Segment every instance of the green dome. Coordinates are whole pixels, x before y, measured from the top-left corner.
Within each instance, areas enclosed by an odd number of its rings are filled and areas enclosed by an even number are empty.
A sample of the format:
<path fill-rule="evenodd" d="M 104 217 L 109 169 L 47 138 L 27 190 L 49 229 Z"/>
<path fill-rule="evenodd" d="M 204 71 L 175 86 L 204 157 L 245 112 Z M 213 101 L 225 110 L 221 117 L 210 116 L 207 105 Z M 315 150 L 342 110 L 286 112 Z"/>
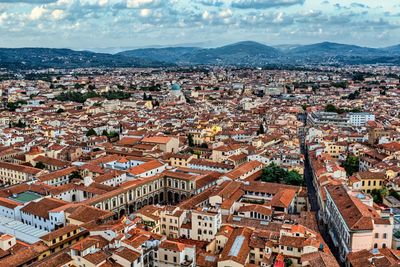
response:
<path fill-rule="evenodd" d="M 174 83 L 171 88 L 172 91 L 179 91 L 181 88 L 179 84 L 175 83 Z"/>

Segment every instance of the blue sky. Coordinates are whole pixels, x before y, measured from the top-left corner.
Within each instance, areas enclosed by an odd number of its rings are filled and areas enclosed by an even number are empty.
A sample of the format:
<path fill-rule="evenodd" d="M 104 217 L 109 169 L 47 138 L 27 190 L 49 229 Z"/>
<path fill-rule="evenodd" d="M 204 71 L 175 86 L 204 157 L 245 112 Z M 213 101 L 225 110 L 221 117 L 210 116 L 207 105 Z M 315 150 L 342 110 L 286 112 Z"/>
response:
<path fill-rule="evenodd" d="M 79 49 L 110 47 L 141 47 L 157 45 L 193 44 L 201 46 L 211 47 L 243 40 L 252 40 L 272 45 L 285 44 L 306 44 L 324 41 L 328 41 L 378 47 L 400 44 L 400 0 L 243 0 L 0 0 L 0 47 L 65 47 Z"/>

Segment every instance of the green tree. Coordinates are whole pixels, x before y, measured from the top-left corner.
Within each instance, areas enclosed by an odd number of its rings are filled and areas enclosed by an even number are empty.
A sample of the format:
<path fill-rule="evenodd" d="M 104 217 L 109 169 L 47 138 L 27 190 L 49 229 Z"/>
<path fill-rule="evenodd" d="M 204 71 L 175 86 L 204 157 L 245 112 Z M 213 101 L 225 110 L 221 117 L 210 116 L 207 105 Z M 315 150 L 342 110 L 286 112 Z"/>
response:
<path fill-rule="evenodd" d="M 337 112 L 337 108 L 333 105 L 332 104 L 328 104 L 327 106 L 326 104 L 325 111 L 326 112 Z"/>
<path fill-rule="evenodd" d="M 194 145 L 194 143 L 193 136 L 190 132 L 187 137 L 188 139 L 188 143 L 189 147 L 193 147 Z"/>
<path fill-rule="evenodd" d="M 80 171 L 74 171 L 74 173 L 73 171 L 69 177 L 70 180 L 75 179 L 82 179 L 82 177 L 80 173 L 78 172 Z"/>
<path fill-rule="evenodd" d="M 264 134 L 265 132 L 263 124 L 261 123 L 259 127 L 259 130 L 257 132 L 258 135 Z"/>
<path fill-rule="evenodd" d="M 89 129 L 87 133 L 86 132 L 86 136 L 94 136 L 92 135 L 96 136 L 97 134 L 95 130 L 93 129 Z"/>
<path fill-rule="evenodd" d="M 293 171 L 289 171 L 286 176 L 285 176 L 283 180 L 285 184 L 301 186 L 301 184 L 302 186 L 304 181 L 302 176 L 296 171 L 292 170 Z"/>
<path fill-rule="evenodd" d="M 262 181 L 267 182 L 279 183 L 293 185 L 297 185 L 299 186 L 304 184 L 304 180 L 302 176 L 296 171 L 293 170 L 289 171 L 276 165 L 275 163 L 271 163 L 271 164 L 265 167 L 262 172 L 261 179 Z"/>
<path fill-rule="evenodd" d="M 35 168 L 44 169 L 45 167 L 44 163 L 39 161 L 39 163 L 38 161 L 35 165 Z"/>
<path fill-rule="evenodd" d="M 382 204 L 383 203 L 383 199 L 388 193 L 387 189 L 385 188 L 381 189 L 373 189 L 370 194 L 372 195 L 373 199 L 374 202 L 378 204 Z"/>
<path fill-rule="evenodd" d="M 292 266 L 293 263 L 291 259 L 290 258 L 286 258 L 284 259 L 285 267 L 289 267 Z"/>
<path fill-rule="evenodd" d="M 354 173 L 359 171 L 359 158 L 355 156 L 351 155 L 348 155 L 345 161 L 342 165 L 346 171 L 347 175 L 350 176 Z"/>

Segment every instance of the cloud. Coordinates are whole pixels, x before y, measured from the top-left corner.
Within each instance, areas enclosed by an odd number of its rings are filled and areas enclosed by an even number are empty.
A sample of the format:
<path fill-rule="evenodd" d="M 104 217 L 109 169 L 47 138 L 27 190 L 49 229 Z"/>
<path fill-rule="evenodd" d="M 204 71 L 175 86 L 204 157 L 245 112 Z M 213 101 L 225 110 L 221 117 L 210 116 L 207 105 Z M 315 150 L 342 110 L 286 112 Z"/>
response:
<path fill-rule="evenodd" d="M 219 7 L 223 6 L 225 4 L 224 1 L 220 0 L 197 0 L 196 2 L 206 6 L 210 6 Z"/>
<path fill-rule="evenodd" d="M 263 0 L 234 0 L 231 5 L 235 8 L 246 9 L 260 9 L 271 8 L 286 7 L 296 5 L 303 5 L 305 1 L 306 0 L 267 0 L 269 1 Z"/>
<path fill-rule="evenodd" d="M 54 3 L 58 1 L 56 0 L 0 0 L 0 3 L 11 3 L 15 4 L 19 3 L 32 4 L 45 4 Z"/>
<path fill-rule="evenodd" d="M 39 7 L 34 7 L 31 12 L 29 18 L 32 20 L 37 20 L 41 18 L 42 18 L 42 16 L 48 11 L 42 6 L 37 6 Z"/>
<path fill-rule="evenodd" d="M 163 0 L 127 0 L 126 2 L 126 6 L 129 8 L 141 9 L 142 8 L 156 8 L 160 7 L 165 3 L 163 2 L 167 2 L 166 0 L 162 1 Z"/>
<path fill-rule="evenodd" d="M 399 12 L 385 1 L 379 2 L 383 7 L 378 9 L 369 2 L 354 0 L 350 1 L 296 0 L 56 0 L 29 1 L 33 5 L 27 5 L 25 1 L 12 1 L 0 0 L 0 46 L 50 46 L 75 47 L 80 44 L 83 48 L 108 45 L 121 46 L 143 46 L 147 44 L 163 44 L 196 42 L 208 40 L 221 44 L 249 39 L 258 39 L 265 43 L 308 43 L 327 40 L 338 42 L 352 43 L 352 37 L 358 44 L 378 46 L 384 41 L 387 46 L 397 42 L 400 31 Z M 335 8 L 334 3 L 341 3 Z M 384 33 L 385 39 L 379 38 Z M 369 10 L 367 4 L 372 6 Z"/>

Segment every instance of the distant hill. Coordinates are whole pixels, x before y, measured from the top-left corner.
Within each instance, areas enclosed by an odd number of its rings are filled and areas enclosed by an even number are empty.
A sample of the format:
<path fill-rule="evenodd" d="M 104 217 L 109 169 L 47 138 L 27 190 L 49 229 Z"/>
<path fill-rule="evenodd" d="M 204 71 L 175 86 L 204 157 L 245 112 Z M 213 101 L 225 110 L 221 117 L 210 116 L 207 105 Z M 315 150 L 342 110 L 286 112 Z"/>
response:
<path fill-rule="evenodd" d="M 314 44 L 299 46 L 288 51 L 288 56 L 296 61 L 321 62 L 329 63 L 350 64 L 363 64 L 386 63 L 400 63 L 400 54 L 392 54 L 383 49 L 379 49 L 359 46 L 326 42 Z"/>
<path fill-rule="evenodd" d="M 238 65 L 262 65 L 271 63 L 275 63 L 282 55 L 280 51 L 272 47 L 262 44 L 255 42 L 247 41 L 233 44 L 216 48 L 204 49 L 196 51 L 192 55 L 188 56 L 187 60 L 192 63 L 197 64 L 215 64 Z"/>
<path fill-rule="evenodd" d="M 152 48 L 146 49 L 137 49 L 123 52 L 116 54 L 119 55 L 154 60 L 159 60 L 165 62 L 181 64 L 222 64 L 226 65 L 263 64 L 269 64 L 268 60 L 274 61 L 280 56 L 280 52 L 276 49 L 256 42 L 246 41 L 215 48 L 210 48 L 206 49 L 191 47 Z"/>
<path fill-rule="evenodd" d="M 300 66 L 306 64 L 365 64 L 386 63 L 400 65 L 400 45 L 383 48 L 372 48 L 327 42 L 308 45 L 290 45 L 280 46 L 276 48 L 252 41 L 246 41 L 215 48 L 176 47 L 136 49 L 121 52 L 116 54 L 100 53 L 85 51 L 76 51 L 68 49 L 34 48 L 24 48 L 12 49 L 0 48 L 0 67 L 12 69 L 70 68 L 101 67 L 150 67 L 204 65 L 229 65 L 259 67 L 270 65 L 295 65 Z"/>
<path fill-rule="evenodd" d="M 180 61 L 188 54 L 191 54 L 202 49 L 194 47 L 168 47 L 166 48 L 149 48 L 130 50 L 122 52 L 115 54 L 119 56 L 130 57 L 145 59 L 155 61 L 160 61 L 164 62 L 173 63 Z"/>
<path fill-rule="evenodd" d="M 126 57 L 102 53 L 97 53 L 86 51 L 76 51 L 68 49 L 38 48 L 0 48 L 0 67 L 12 69 L 31 69 L 54 68 L 74 68 L 97 67 L 125 67 L 158 66 L 164 64 L 164 63 L 157 61 L 153 61 L 145 59 L 140 59 L 132 57 Z"/>
<path fill-rule="evenodd" d="M 382 50 L 387 52 L 396 54 L 400 54 L 400 44 L 398 45 L 392 46 L 381 49 Z"/>

